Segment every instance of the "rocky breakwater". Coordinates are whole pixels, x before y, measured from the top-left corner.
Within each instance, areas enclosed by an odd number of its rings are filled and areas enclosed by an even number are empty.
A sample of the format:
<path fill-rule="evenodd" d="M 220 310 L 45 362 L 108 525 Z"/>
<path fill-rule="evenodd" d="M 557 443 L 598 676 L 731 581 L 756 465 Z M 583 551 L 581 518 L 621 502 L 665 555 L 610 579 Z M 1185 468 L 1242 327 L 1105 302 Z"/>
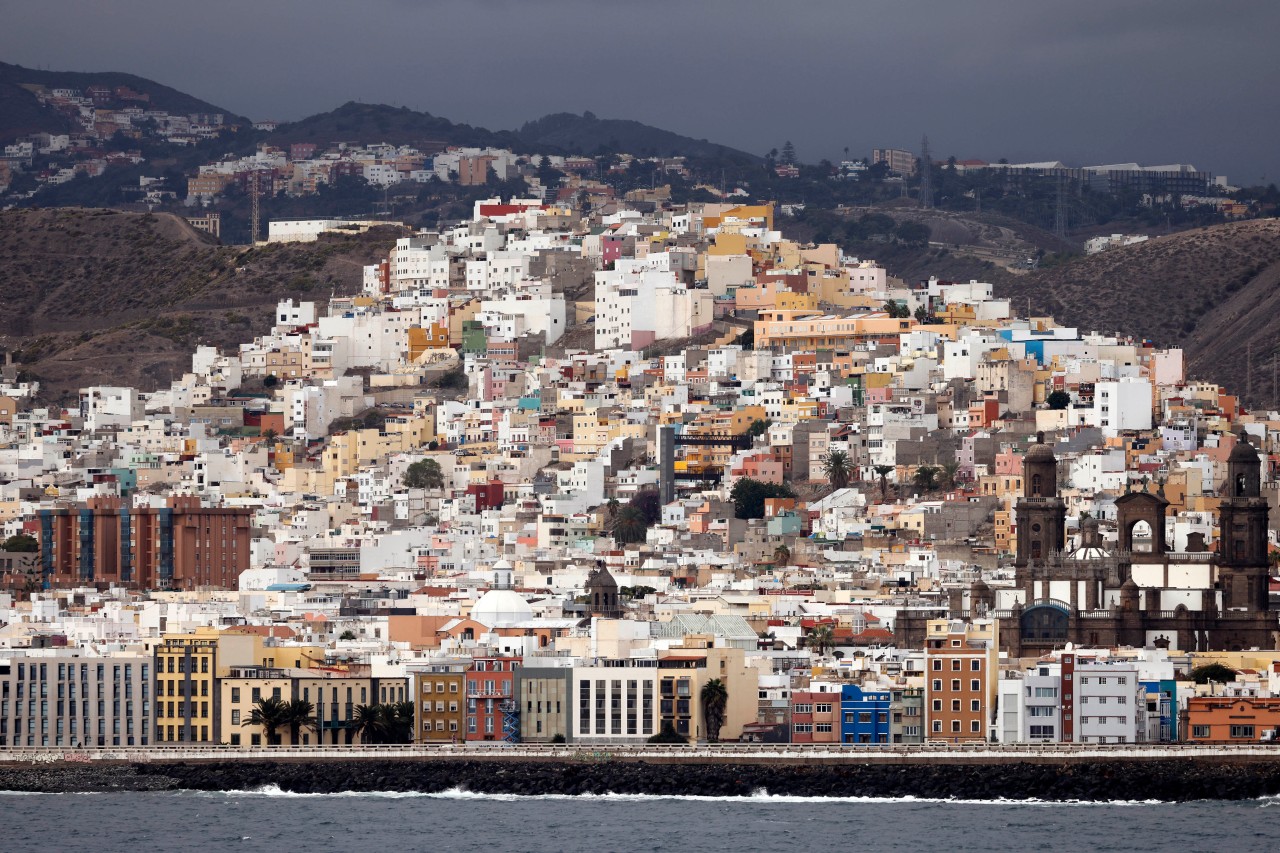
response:
<path fill-rule="evenodd" d="M 847 763 L 816 765 L 707 763 L 658 764 L 640 761 L 556 762 L 484 760 L 256 761 L 34 766 L 8 765 L 0 767 L 0 789 L 49 792 L 143 790 L 252 790 L 269 785 L 295 793 L 338 793 L 348 791 L 410 791 L 432 793 L 459 788 L 478 793 L 527 795 L 634 794 L 662 795 L 749 796 L 763 790 L 774 795 L 829 797 L 1085 800 L 1149 800 L 1245 799 L 1280 793 L 1280 761 L 1237 762 L 1188 758 L 1175 760 L 981 763 L 977 764 L 869 764 Z"/>

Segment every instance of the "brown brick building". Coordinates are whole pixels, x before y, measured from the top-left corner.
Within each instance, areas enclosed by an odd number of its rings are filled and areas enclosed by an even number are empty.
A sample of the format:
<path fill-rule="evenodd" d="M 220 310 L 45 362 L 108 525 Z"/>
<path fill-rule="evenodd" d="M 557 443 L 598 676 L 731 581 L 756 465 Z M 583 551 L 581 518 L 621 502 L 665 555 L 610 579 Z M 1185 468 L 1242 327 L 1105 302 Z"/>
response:
<path fill-rule="evenodd" d="M 113 584 L 133 589 L 193 589 L 199 587 L 236 588 L 240 574 L 249 567 L 251 510 L 240 508 L 204 508 L 197 497 L 171 496 L 163 506 L 134 507 L 116 497 L 94 497 L 85 503 L 39 510 L 41 567 L 45 587 L 94 586 L 105 588 Z"/>

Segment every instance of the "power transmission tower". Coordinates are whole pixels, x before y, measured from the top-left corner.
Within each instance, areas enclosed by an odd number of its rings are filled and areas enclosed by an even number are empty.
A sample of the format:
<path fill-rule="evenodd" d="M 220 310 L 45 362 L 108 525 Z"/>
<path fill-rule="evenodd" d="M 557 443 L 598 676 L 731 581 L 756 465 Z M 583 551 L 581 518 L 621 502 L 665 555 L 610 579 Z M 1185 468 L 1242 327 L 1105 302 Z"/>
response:
<path fill-rule="evenodd" d="M 1057 187 L 1055 211 L 1054 234 L 1061 240 L 1066 241 L 1067 237 L 1067 217 L 1065 196 L 1063 183 L 1065 179 L 1059 177 Z"/>
<path fill-rule="evenodd" d="M 931 209 L 933 205 L 931 180 L 932 162 L 929 150 L 927 135 L 923 137 L 920 160 L 920 183 L 919 187 L 921 208 Z"/>
<path fill-rule="evenodd" d="M 257 245 L 260 221 L 260 171 L 255 168 L 251 173 L 250 189 L 251 199 L 251 223 L 250 246 Z"/>

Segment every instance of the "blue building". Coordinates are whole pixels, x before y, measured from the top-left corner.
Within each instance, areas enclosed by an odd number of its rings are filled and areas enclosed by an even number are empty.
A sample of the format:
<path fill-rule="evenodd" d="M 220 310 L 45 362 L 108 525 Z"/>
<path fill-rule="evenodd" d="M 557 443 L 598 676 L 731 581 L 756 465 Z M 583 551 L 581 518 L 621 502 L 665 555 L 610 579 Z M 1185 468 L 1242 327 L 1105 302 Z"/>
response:
<path fill-rule="evenodd" d="M 846 684 L 841 687 L 841 743 L 846 744 L 873 743 L 887 743 L 891 742 L 890 725 L 890 709 L 891 697 L 889 691 L 865 691 L 857 685 Z"/>

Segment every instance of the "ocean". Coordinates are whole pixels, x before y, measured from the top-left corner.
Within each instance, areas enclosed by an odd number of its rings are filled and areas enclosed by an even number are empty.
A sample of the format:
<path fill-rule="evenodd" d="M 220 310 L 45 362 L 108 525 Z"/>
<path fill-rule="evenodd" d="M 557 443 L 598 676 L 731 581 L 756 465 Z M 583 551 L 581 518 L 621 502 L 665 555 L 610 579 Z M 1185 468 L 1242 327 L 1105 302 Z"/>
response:
<path fill-rule="evenodd" d="M 1267 851 L 1277 849 L 1280 797 L 1243 801 L 1064 803 L 771 796 L 763 790 L 748 798 L 638 795 L 552 796 L 487 795 L 455 790 L 437 794 L 381 793 L 294 795 L 269 787 L 251 792 L 202 792 L 51 794 L 0 793 L 4 852 L 93 850 L 97 853 L 166 853 L 173 851 L 252 851 L 334 853 L 341 851 L 564 851 L 568 853 L 614 851 L 695 851 L 699 853 L 797 850 L 896 851 L 900 850 L 971 851 Z"/>

